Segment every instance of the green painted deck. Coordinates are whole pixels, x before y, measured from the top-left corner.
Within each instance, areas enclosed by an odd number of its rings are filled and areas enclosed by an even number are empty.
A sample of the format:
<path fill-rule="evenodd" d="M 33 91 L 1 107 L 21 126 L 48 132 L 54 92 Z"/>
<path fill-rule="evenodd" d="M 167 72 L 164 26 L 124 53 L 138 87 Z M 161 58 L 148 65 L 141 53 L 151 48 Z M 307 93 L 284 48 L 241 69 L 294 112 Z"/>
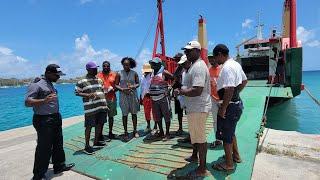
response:
<path fill-rule="evenodd" d="M 64 144 L 67 160 L 76 163 L 74 170 L 83 174 L 100 179 L 183 179 L 187 172 L 195 168 L 198 164 L 188 163 L 183 158 L 190 156 L 192 151 L 190 144 L 185 144 L 177 142 L 180 137 L 176 137 L 168 141 L 160 141 L 149 143 L 144 143 L 145 136 L 135 139 L 135 138 L 126 143 L 119 140 L 113 140 L 104 148 L 96 151 L 95 155 L 87 155 L 81 152 L 84 147 L 84 131 L 83 122 L 64 129 Z M 238 123 L 236 133 L 238 140 L 238 145 L 243 162 L 236 165 L 236 170 L 230 174 L 216 171 L 211 168 L 212 164 L 222 161 L 223 148 L 213 150 L 208 148 L 207 157 L 207 166 L 212 175 L 204 179 L 223 179 L 227 178 L 236 179 L 251 179 L 258 140 L 257 133 L 260 129 L 266 98 L 269 93 L 270 88 L 265 85 L 266 81 L 250 81 L 247 87 L 243 91 L 241 95 L 245 108 L 241 118 Z M 290 88 L 272 88 L 271 97 L 285 97 L 290 98 L 292 95 Z M 212 116 L 210 115 L 207 122 L 207 136 L 208 142 L 212 142 L 214 138 L 212 120 Z M 115 116 L 114 133 L 119 135 L 123 133 L 121 115 Z M 138 113 L 138 130 L 140 130 L 140 135 L 143 135 L 143 130 L 146 126 L 143 111 Z M 178 124 L 177 117 L 174 116 L 171 126 L 171 131 L 178 130 Z M 129 116 L 128 129 L 130 133 L 132 130 L 132 124 Z M 187 130 L 187 122 L 184 117 L 183 122 L 184 130 Z M 104 133 L 108 134 L 108 126 L 105 124 Z M 120 109 L 117 114 L 121 114 Z"/>

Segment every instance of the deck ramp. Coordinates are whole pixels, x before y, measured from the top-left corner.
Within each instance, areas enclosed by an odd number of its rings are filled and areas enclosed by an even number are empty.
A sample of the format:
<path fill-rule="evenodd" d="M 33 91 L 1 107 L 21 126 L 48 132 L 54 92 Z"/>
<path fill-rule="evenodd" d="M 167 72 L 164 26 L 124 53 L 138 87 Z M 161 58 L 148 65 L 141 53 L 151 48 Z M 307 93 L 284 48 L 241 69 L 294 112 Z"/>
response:
<path fill-rule="evenodd" d="M 95 155 L 90 156 L 83 153 L 84 143 L 84 131 L 83 122 L 64 129 L 64 144 L 67 160 L 76 163 L 74 170 L 80 173 L 99 179 L 173 179 L 185 179 L 185 176 L 188 171 L 193 169 L 198 165 L 191 163 L 187 163 L 184 158 L 191 155 L 192 150 L 191 145 L 184 143 L 179 143 L 177 140 L 183 137 L 175 137 L 168 141 L 144 142 L 145 135 L 136 139 L 132 139 L 126 143 L 119 140 L 114 140 L 104 148 L 96 151 Z M 222 156 L 224 153 L 222 147 L 218 149 L 208 149 L 207 158 L 207 166 L 212 175 L 204 179 L 223 179 L 227 178 L 236 179 L 249 179 L 251 178 L 258 140 L 257 133 L 260 129 L 266 98 L 269 93 L 270 88 L 265 85 L 265 81 L 250 81 L 247 87 L 243 91 L 241 95 L 245 108 L 241 118 L 238 123 L 236 132 L 240 153 L 244 162 L 236 165 L 236 170 L 231 173 L 220 172 L 216 171 L 211 168 L 212 164 L 223 160 Z M 290 89 L 282 88 L 272 88 L 270 95 L 277 97 L 288 97 L 292 96 Z M 208 142 L 212 142 L 214 138 L 213 130 L 212 115 L 209 115 L 207 122 L 207 126 L 206 130 Z M 115 134 L 123 134 L 123 129 L 122 124 L 121 115 L 115 116 L 114 131 Z M 145 125 L 143 112 L 138 113 L 138 128 L 142 136 Z M 174 131 L 178 129 L 178 122 L 175 116 L 172 121 L 171 130 Z M 185 117 L 183 120 L 184 131 L 188 129 Z M 132 131 L 131 121 L 129 116 L 128 131 Z M 107 124 L 104 129 L 104 134 L 108 133 Z M 119 114 L 122 112 L 118 110 Z"/>

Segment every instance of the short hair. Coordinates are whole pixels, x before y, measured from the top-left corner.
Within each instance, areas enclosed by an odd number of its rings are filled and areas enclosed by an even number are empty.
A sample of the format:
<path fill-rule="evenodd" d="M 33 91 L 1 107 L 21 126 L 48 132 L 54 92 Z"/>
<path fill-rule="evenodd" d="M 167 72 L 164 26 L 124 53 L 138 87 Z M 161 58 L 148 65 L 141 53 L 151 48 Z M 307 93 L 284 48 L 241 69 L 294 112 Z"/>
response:
<path fill-rule="evenodd" d="M 106 60 L 104 61 L 103 61 L 102 65 L 106 63 L 110 65 L 110 62 Z"/>
<path fill-rule="evenodd" d="M 212 54 L 213 52 L 213 56 L 216 56 L 220 54 L 227 56 L 225 55 L 229 55 L 229 50 L 227 46 L 223 44 L 219 44 L 215 46 L 215 49 L 214 47 Z"/>
<path fill-rule="evenodd" d="M 130 67 L 131 69 L 136 67 L 136 65 L 137 65 L 135 60 L 133 58 L 129 57 L 124 57 L 123 59 L 122 57 L 121 63 L 123 66 L 124 62 L 124 61 L 128 60 L 130 63 Z"/>

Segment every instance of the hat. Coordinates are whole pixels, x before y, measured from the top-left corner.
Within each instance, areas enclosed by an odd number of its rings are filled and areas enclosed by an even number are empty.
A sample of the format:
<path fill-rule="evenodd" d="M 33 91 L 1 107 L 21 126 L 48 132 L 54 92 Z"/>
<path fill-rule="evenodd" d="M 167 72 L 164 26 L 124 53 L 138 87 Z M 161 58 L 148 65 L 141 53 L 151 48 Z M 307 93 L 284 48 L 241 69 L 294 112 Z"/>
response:
<path fill-rule="evenodd" d="M 97 64 L 92 61 L 91 61 L 86 64 L 86 68 L 87 70 L 90 69 L 95 69 L 99 67 L 100 66 L 95 65 Z"/>
<path fill-rule="evenodd" d="M 158 57 L 154 57 L 153 59 L 148 62 L 151 63 L 162 63 L 162 60 L 159 58 Z"/>
<path fill-rule="evenodd" d="M 142 72 L 143 73 L 151 72 L 154 70 L 150 67 L 152 66 L 148 63 L 146 63 L 143 65 Z"/>
<path fill-rule="evenodd" d="M 213 56 L 216 56 L 220 53 L 226 55 L 230 54 L 229 53 L 229 50 L 226 45 L 222 44 L 219 44 L 215 46 L 215 49 L 214 47 L 212 54 L 213 52 Z"/>
<path fill-rule="evenodd" d="M 60 66 L 56 64 L 50 64 L 46 67 L 46 71 L 44 72 L 48 72 L 53 73 L 57 75 L 62 76 L 67 75 L 61 72 L 63 71 L 60 70 Z"/>
<path fill-rule="evenodd" d="M 199 42 L 197 41 L 191 41 L 189 42 L 188 42 L 186 46 L 182 48 L 182 50 L 189 49 L 197 49 L 201 50 L 201 46 Z"/>
<path fill-rule="evenodd" d="M 179 60 L 178 64 L 182 64 L 186 62 L 187 61 L 187 57 L 188 56 L 184 55 L 180 58 L 180 62 Z"/>
<path fill-rule="evenodd" d="M 213 53 L 211 52 L 209 52 L 207 56 L 208 57 L 213 57 Z"/>

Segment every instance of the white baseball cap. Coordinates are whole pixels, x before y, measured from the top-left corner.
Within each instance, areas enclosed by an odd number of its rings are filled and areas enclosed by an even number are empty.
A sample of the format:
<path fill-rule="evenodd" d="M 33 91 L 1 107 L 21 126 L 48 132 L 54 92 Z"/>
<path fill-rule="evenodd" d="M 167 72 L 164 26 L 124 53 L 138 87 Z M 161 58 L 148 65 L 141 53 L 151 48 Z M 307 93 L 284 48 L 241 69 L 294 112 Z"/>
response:
<path fill-rule="evenodd" d="M 184 55 L 180 58 L 180 62 L 179 60 L 178 64 L 182 64 L 187 61 L 187 57 L 188 56 Z"/>
<path fill-rule="evenodd" d="M 197 41 L 191 41 L 189 42 L 188 42 L 186 46 L 182 48 L 182 50 L 189 49 L 197 49 L 201 50 L 201 46 L 199 42 Z"/>

